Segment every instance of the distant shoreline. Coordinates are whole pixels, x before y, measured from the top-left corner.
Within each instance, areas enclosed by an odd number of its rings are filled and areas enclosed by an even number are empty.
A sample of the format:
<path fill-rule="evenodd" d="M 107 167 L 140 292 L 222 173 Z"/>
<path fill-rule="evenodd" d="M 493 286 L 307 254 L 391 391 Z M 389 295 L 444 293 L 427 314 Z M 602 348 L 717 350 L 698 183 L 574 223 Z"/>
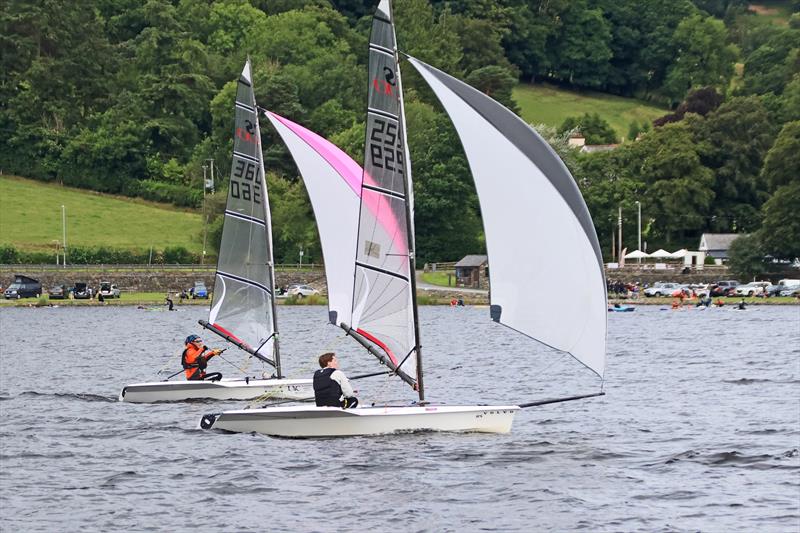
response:
<path fill-rule="evenodd" d="M 0 300 L 0 308 L 23 307 L 127 307 L 138 306 L 149 309 L 167 307 L 164 298 L 152 298 L 143 294 L 137 298 L 137 293 L 124 293 L 120 299 L 106 299 L 101 303 L 97 299 L 85 300 L 46 300 L 45 304 L 34 298 L 26 298 L 18 300 Z M 669 297 L 652 297 L 635 299 L 626 298 L 622 299 L 608 298 L 608 306 L 615 304 L 637 306 L 671 306 L 675 298 Z M 748 306 L 777 306 L 800 305 L 800 299 L 792 297 L 781 297 L 761 298 L 752 297 L 743 299 Z M 418 305 L 450 306 L 459 300 L 448 295 L 432 295 L 428 291 L 418 293 Z M 306 298 L 277 298 L 276 303 L 281 306 L 304 305 L 327 305 L 327 299 L 321 296 Z M 174 297 L 173 301 L 175 309 L 186 306 L 197 307 L 207 307 L 211 301 L 207 299 L 188 299 L 180 300 Z M 489 306 L 489 301 L 486 295 L 466 295 L 460 298 L 465 306 Z M 742 297 L 724 297 L 723 301 L 725 306 L 732 306 L 741 301 Z M 683 301 L 683 307 L 696 307 L 697 299 Z"/>

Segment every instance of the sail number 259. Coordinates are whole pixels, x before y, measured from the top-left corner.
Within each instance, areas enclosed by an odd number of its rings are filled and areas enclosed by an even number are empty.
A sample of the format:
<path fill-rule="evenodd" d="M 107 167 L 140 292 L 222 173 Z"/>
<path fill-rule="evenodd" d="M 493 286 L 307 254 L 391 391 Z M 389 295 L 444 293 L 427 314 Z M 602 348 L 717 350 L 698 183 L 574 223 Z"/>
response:
<path fill-rule="evenodd" d="M 258 173 L 256 163 L 239 159 L 235 162 L 230 185 L 230 191 L 231 197 L 248 201 L 252 201 L 260 205 L 262 196 L 261 191 L 261 186 L 256 177 Z"/>
<path fill-rule="evenodd" d="M 370 150 L 371 162 L 374 167 L 383 168 L 390 171 L 396 171 L 401 174 L 403 173 L 403 152 L 400 146 L 396 145 L 398 131 L 397 124 L 384 120 L 375 118 L 373 121 L 373 127 L 370 136 Z"/>

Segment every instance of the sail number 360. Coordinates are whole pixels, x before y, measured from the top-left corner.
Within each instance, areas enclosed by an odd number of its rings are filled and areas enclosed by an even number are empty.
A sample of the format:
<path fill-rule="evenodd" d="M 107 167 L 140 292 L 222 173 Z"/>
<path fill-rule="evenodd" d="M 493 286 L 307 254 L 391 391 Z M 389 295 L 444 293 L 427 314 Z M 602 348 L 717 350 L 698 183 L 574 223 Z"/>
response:
<path fill-rule="evenodd" d="M 396 144 L 398 129 L 395 123 L 375 118 L 373 121 L 373 127 L 370 136 L 370 150 L 371 162 L 374 167 L 383 168 L 390 171 L 396 171 L 401 174 L 403 173 L 403 151 Z"/>
<path fill-rule="evenodd" d="M 260 205 L 262 196 L 261 191 L 261 186 L 256 179 L 257 173 L 257 167 L 255 163 L 239 159 L 235 162 L 230 185 L 230 191 L 231 197 L 248 201 L 252 201 Z"/>

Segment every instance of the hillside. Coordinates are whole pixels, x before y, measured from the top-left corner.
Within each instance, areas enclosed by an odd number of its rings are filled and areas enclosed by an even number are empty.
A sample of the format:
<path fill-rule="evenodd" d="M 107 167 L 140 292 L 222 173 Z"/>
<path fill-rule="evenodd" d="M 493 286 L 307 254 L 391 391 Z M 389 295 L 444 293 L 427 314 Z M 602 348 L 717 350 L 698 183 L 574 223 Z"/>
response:
<path fill-rule="evenodd" d="M 16 177 L 0 176 L 0 244 L 11 244 L 21 250 L 40 250 L 55 246 L 62 238 L 62 204 L 66 209 L 67 243 L 71 245 L 146 249 L 152 246 L 158 250 L 168 246 L 182 246 L 193 252 L 202 252 L 202 245 L 198 237 L 202 229 L 201 215 L 179 210 L 166 205 L 100 194 Z"/>
<path fill-rule="evenodd" d="M 595 92 L 583 91 L 579 92 L 561 89 L 549 84 L 520 84 L 514 88 L 513 95 L 521 109 L 521 115 L 528 123 L 550 125 L 558 128 L 568 117 L 580 116 L 586 113 L 597 113 L 611 125 L 620 139 L 626 137 L 631 123 L 649 122 L 668 113 L 670 111 L 639 100 Z"/>

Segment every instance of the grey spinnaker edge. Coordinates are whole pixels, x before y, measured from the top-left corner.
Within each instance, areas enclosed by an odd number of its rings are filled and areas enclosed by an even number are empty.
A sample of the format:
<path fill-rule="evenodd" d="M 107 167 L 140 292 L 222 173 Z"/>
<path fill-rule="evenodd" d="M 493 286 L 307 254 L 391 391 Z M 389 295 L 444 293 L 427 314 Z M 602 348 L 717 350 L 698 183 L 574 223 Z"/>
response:
<path fill-rule="evenodd" d="M 594 225 L 587 206 L 573 177 L 563 162 L 548 143 L 531 127 L 511 111 L 486 95 L 463 82 L 411 56 L 406 55 L 410 63 L 417 69 L 424 68 L 457 95 L 499 131 L 539 168 L 562 197 L 573 212 L 592 245 L 595 252 L 599 268 L 604 272 L 602 254 Z"/>

